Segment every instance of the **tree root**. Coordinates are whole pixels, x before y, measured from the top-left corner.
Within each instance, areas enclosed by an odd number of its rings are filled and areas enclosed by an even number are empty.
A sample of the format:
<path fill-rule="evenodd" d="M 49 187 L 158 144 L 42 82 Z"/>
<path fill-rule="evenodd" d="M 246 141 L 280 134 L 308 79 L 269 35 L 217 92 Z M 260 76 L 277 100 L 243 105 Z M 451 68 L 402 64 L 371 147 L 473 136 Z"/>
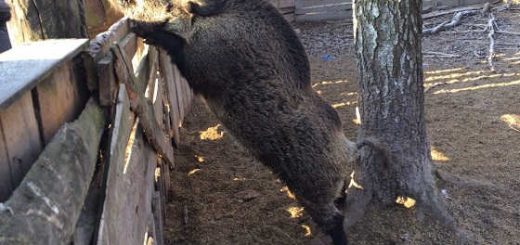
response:
<path fill-rule="evenodd" d="M 435 172 L 436 177 L 440 180 L 455 186 L 460 187 L 472 189 L 476 189 L 485 190 L 492 192 L 497 192 L 503 189 L 499 187 L 492 183 L 474 180 L 474 179 L 465 178 L 451 174 L 439 169 L 438 168 Z"/>

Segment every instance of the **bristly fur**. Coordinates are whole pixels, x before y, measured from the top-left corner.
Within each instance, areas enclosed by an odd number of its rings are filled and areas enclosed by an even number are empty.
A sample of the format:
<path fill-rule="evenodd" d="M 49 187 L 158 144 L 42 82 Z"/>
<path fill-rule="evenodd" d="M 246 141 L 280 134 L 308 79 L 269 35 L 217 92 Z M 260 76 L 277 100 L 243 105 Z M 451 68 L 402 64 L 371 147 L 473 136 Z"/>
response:
<path fill-rule="evenodd" d="M 148 9 L 129 9 L 125 10 L 134 21 L 134 31 L 150 43 L 164 48 L 170 55 L 195 92 L 203 96 L 211 110 L 233 136 L 257 158 L 283 180 L 294 193 L 316 223 L 333 238 L 335 244 L 347 244 L 343 228 L 343 217 L 334 201 L 342 196 L 342 190 L 350 172 L 349 162 L 353 154 L 342 131 L 341 122 L 336 111 L 319 96 L 311 87 L 309 62 L 302 44 L 292 28 L 275 7 L 263 0 L 174 0 L 169 12 L 156 15 L 169 17 L 163 20 L 145 12 L 166 6 L 165 1 L 149 0 L 140 6 L 153 6 Z"/>

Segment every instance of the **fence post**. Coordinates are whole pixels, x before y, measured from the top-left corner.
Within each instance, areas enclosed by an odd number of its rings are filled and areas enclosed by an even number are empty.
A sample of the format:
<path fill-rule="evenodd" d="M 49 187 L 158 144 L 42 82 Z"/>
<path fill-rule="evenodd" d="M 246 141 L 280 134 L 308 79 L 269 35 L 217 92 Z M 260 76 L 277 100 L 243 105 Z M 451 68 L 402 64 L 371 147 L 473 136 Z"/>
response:
<path fill-rule="evenodd" d="M 9 5 L 4 1 L 6 0 L 0 0 L 0 53 L 10 49 L 11 45 L 7 29 L 6 23 L 10 18 L 11 16 L 10 9 Z"/>

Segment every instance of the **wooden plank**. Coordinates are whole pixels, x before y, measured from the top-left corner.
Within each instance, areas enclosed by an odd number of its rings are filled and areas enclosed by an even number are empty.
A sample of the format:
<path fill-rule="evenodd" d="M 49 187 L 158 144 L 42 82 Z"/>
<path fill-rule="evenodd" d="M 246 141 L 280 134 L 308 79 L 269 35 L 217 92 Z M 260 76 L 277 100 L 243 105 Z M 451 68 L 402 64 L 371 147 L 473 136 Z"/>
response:
<path fill-rule="evenodd" d="M 117 204 L 125 193 L 118 194 L 120 189 L 124 187 L 120 176 L 125 177 L 127 172 L 125 169 L 125 154 L 132 149 L 135 138 L 135 129 L 132 141 L 130 138 L 133 126 L 137 124 L 134 114 L 130 110 L 130 102 L 124 84 L 120 84 L 119 89 L 115 117 L 113 121 L 109 148 L 107 156 L 109 164 L 107 173 L 107 177 L 105 198 L 102 215 L 98 232 L 98 239 L 97 244 L 114 244 L 112 242 L 117 240 L 117 234 L 114 233 L 112 225 L 118 218 L 115 212 L 118 210 Z"/>
<path fill-rule="evenodd" d="M 19 46 L 0 54 L 0 92 L 0 109 L 7 107 L 10 103 L 14 102 L 17 98 L 34 87 L 40 82 L 45 79 L 63 64 L 69 61 L 87 47 L 88 39 L 62 39 L 60 40 L 49 40 L 29 43 Z"/>
<path fill-rule="evenodd" d="M 297 8 L 295 11 L 296 14 L 319 13 L 339 12 L 343 11 L 352 10 L 352 3 L 348 2 L 345 2 L 341 3 L 336 3 L 326 4 L 314 5 L 305 7 Z"/>
<path fill-rule="evenodd" d="M 340 20 L 352 18 L 352 11 L 346 11 L 344 12 L 323 13 L 307 14 L 299 15 L 295 15 L 295 21 L 298 22 L 306 22 L 306 21 L 310 22 L 315 21 L 336 20 Z"/>
<path fill-rule="evenodd" d="M 99 144 L 105 125 L 105 120 L 102 109 L 91 99 L 79 119 L 69 124 L 65 124 L 58 134 L 47 146 L 20 185 L 5 204 L 13 212 L 0 212 L 0 240 L 10 244 L 68 244 L 73 233 L 93 175 L 98 157 Z"/>
<path fill-rule="evenodd" d="M 344 4 L 352 4 L 352 1 L 340 0 L 318 0 L 320 1 L 314 0 L 295 0 L 295 5 L 297 9 L 301 9 L 302 8 L 316 6 L 321 5 L 325 5 Z"/>
<path fill-rule="evenodd" d="M 156 191 L 153 196 L 153 214 L 155 227 L 155 231 L 154 244 L 161 245 L 165 244 L 164 243 L 164 210 L 163 212 L 164 207 L 161 200 L 161 196 L 160 192 Z"/>
<path fill-rule="evenodd" d="M 127 57 L 132 57 L 136 54 L 138 45 L 137 41 L 137 37 L 134 33 L 130 33 L 123 37 L 122 39 L 119 43 L 119 44 L 123 49 L 124 50 Z"/>
<path fill-rule="evenodd" d="M 104 163 L 104 159 L 100 159 L 98 162 L 98 166 L 101 165 L 100 167 L 97 167 L 93 177 L 82 209 L 76 227 L 72 240 L 74 245 L 89 245 L 94 243 L 94 237 L 102 209 L 102 202 L 104 195 L 104 183 L 105 168 L 103 167 Z"/>
<path fill-rule="evenodd" d="M 441 11 L 437 11 L 429 13 L 423 14 L 422 17 L 424 19 L 428 19 L 438 17 L 444 15 L 453 14 L 453 13 L 465 11 L 482 9 L 484 5 L 482 4 L 478 4 L 476 5 L 472 5 L 464 7 L 455 8 L 447 10 Z"/>
<path fill-rule="evenodd" d="M 124 18 L 115 23 L 106 31 L 99 34 L 91 41 L 88 49 L 90 54 L 94 59 L 95 61 L 99 61 L 101 59 L 110 52 L 110 49 L 114 42 L 118 42 L 130 32 L 130 28 L 129 26 L 128 19 Z"/>
<path fill-rule="evenodd" d="M 183 100 L 184 106 L 184 116 L 186 116 L 190 110 L 192 101 L 193 93 L 186 79 L 184 78 L 182 78 L 182 82 L 184 98 Z M 184 117 L 183 118 L 184 120 Z"/>
<path fill-rule="evenodd" d="M 183 83 L 181 74 L 177 67 L 173 65 L 172 64 L 174 73 L 174 78 L 177 95 L 177 103 L 179 110 L 179 115 L 180 119 L 178 127 L 182 126 L 180 125 L 184 117 L 184 107 L 185 109 L 184 100 L 183 87 L 182 83 Z"/>
<path fill-rule="evenodd" d="M 295 0 L 278 0 L 278 5 L 277 7 L 281 9 L 286 8 L 294 8 L 295 6 Z"/>
<path fill-rule="evenodd" d="M 140 65 L 142 60 L 146 58 L 144 57 L 148 54 L 148 50 L 150 46 L 144 43 L 144 41 L 142 38 L 136 37 L 136 51 L 133 55 L 133 57 L 131 56 L 126 56 L 128 57 L 132 57 L 132 64 L 135 71 L 137 71 L 139 66 Z"/>
<path fill-rule="evenodd" d="M 139 244 L 143 243 L 147 230 L 147 222 L 151 209 L 151 195 L 147 194 L 151 182 L 153 183 L 153 162 L 155 159 L 155 154 L 151 148 L 145 144 L 141 129 L 135 123 L 132 131 L 135 138 L 131 137 L 127 143 L 123 142 L 117 142 L 126 146 L 125 157 L 122 162 L 111 162 L 108 179 L 110 182 L 107 191 L 102 219 L 102 233 L 100 237 L 106 237 L 105 239 L 99 240 L 97 244 Z"/>
<path fill-rule="evenodd" d="M 81 93 L 85 91 L 80 89 L 82 86 L 81 81 L 77 81 L 74 75 L 73 66 L 72 62 L 68 62 L 55 71 L 49 78 L 39 84 L 36 88 L 37 97 L 38 99 L 39 115 L 41 119 L 41 126 L 44 142 L 49 142 L 56 132 L 64 123 L 72 120 L 77 117 L 84 105 L 85 101 Z"/>
<path fill-rule="evenodd" d="M 165 84 L 164 88 L 167 95 L 166 98 L 168 102 L 167 104 L 169 109 L 170 115 L 171 127 L 173 135 L 174 140 L 177 145 L 180 143 L 179 127 L 180 123 L 180 115 L 177 97 L 177 87 L 175 82 L 175 78 L 173 68 L 170 57 L 168 55 L 164 50 L 160 50 L 159 59 L 160 69 L 163 75 L 163 80 Z"/>
<path fill-rule="evenodd" d="M 163 75 L 163 79 L 165 84 L 165 91 L 167 94 L 167 106 L 169 110 L 170 114 L 171 129 L 173 130 L 173 137 L 176 144 L 180 143 L 179 127 L 180 121 L 180 115 L 176 89 L 175 86 L 176 82 L 172 63 L 170 57 L 164 50 L 160 50 L 159 55 L 159 64 Z"/>
<path fill-rule="evenodd" d="M 29 170 L 41 151 L 42 147 L 40 140 L 40 134 L 33 106 L 33 100 L 30 92 L 26 92 L 23 96 L 7 108 L 0 111 L 0 123 L 2 126 L 3 136 L 6 143 L 5 147 L 7 150 L 6 154 L 9 158 L 9 164 L 10 164 L 12 187 L 16 187 L 22 180 L 25 175 Z"/>
<path fill-rule="evenodd" d="M 169 199 L 169 192 L 171 189 L 170 170 L 170 166 L 166 164 L 163 162 L 161 162 L 160 167 L 160 182 L 161 180 L 163 187 L 164 185 L 164 190 L 162 194 L 164 197 L 164 203 L 167 203 Z"/>
<path fill-rule="evenodd" d="M 9 157 L 7 154 L 7 145 L 5 141 L 5 137 L 3 131 L 3 127 L 0 119 L 0 202 L 3 202 L 8 199 L 13 190 L 10 165 Z"/>
<path fill-rule="evenodd" d="M 148 84 L 145 95 L 148 101 L 150 101 L 153 107 L 155 118 L 162 130 L 166 132 L 165 128 L 163 124 L 164 120 L 163 119 L 164 114 L 163 109 L 163 101 L 162 97 L 165 89 L 158 75 L 159 67 L 159 55 L 158 51 L 155 47 L 149 46 L 148 58 L 148 71 L 146 71 L 149 75 L 147 79 L 147 84 Z"/>
<path fill-rule="evenodd" d="M 100 60 L 97 64 L 98 78 L 99 86 L 99 98 L 101 106 L 108 106 L 112 105 L 116 102 L 118 87 L 114 72 L 113 57 L 110 53 L 107 56 Z"/>
<path fill-rule="evenodd" d="M 115 62 L 116 75 L 120 81 L 125 83 L 127 87 L 127 91 L 131 102 L 130 104 L 132 109 L 141 119 L 141 124 L 146 137 L 148 141 L 152 146 L 169 164 L 173 164 L 173 150 L 169 138 L 161 129 L 161 127 L 155 118 L 153 106 L 143 95 L 143 88 L 140 87 L 148 80 L 141 79 L 139 81 L 133 74 L 132 69 L 132 65 L 120 46 L 116 45 L 113 49 L 113 53 L 116 58 Z M 149 58 L 154 52 L 148 54 Z M 150 59 L 156 61 L 157 57 Z M 143 76 L 148 79 L 149 75 Z"/>

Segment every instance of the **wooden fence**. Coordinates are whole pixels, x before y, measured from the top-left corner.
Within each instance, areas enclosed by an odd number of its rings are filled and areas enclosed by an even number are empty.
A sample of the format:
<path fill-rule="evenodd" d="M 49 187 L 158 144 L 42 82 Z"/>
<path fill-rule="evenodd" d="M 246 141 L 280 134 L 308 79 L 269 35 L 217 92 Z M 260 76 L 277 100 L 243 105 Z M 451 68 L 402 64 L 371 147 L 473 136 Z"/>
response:
<path fill-rule="evenodd" d="M 352 17 L 352 0 L 293 0 L 294 18 L 296 22 L 317 21 L 351 19 Z M 440 10 L 459 6 L 463 6 L 477 4 L 482 4 L 488 2 L 495 2 L 488 0 L 423 0 L 423 11 L 429 11 Z M 277 0 L 273 0 L 274 3 Z"/>
<path fill-rule="evenodd" d="M 128 22 L 121 20 L 91 41 L 84 39 L 49 40 L 19 46 L 0 55 L 0 151 L 0 202 L 0 237 L 0 244 L 127 244 L 163 244 L 164 211 L 170 183 L 169 172 L 174 163 L 173 146 L 179 139 L 178 128 L 191 103 L 192 92 L 168 56 L 161 50 L 145 45 L 129 31 Z"/>

